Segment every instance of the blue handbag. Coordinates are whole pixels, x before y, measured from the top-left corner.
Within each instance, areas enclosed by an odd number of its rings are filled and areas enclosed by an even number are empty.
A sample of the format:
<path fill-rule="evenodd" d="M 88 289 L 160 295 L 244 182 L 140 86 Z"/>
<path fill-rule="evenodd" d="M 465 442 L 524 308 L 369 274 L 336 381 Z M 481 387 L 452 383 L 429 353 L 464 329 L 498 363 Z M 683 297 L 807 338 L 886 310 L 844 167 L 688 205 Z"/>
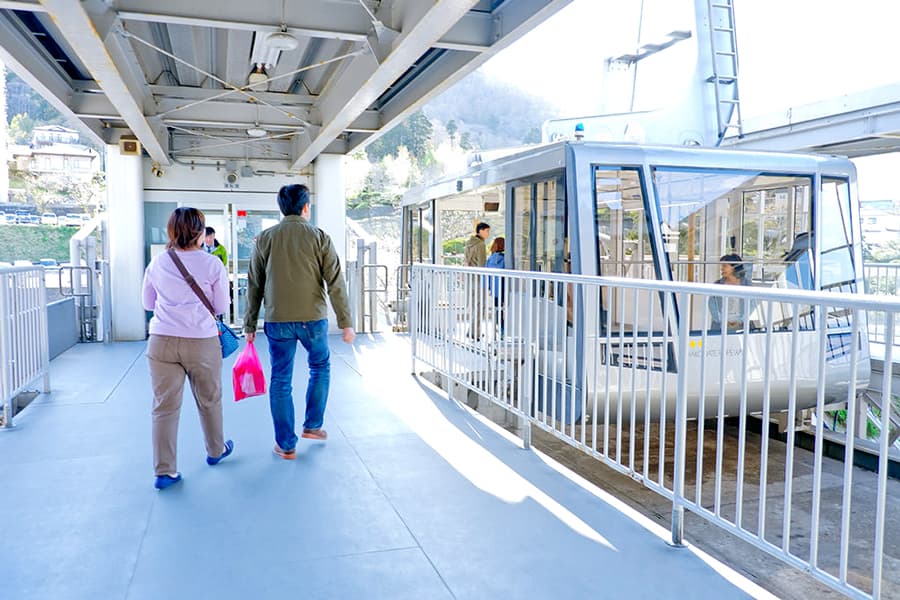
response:
<path fill-rule="evenodd" d="M 235 352 L 239 346 L 239 340 L 235 332 L 222 321 L 222 319 L 216 316 L 214 308 L 209 300 L 181 261 L 174 249 L 169 249 L 168 253 L 185 280 L 213 317 L 217 325 L 218 335 L 222 353 L 222 357 L 226 358 Z"/>
<path fill-rule="evenodd" d="M 220 319 L 217 318 L 216 320 L 223 359 L 234 353 L 239 348 L 239 339 L 233 330 Z"/>

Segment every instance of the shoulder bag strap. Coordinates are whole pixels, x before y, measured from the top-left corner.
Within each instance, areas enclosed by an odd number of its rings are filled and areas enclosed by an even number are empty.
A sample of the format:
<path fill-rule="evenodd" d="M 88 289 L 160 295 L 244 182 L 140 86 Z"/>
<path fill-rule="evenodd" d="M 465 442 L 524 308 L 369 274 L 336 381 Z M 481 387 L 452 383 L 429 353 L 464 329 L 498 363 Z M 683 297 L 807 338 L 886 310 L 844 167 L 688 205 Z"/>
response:
<path fill-rule="evenodd" d="M 174 249 L 169 248 L 168 254 L 182 275 L 185 280 L 213 317 L 215 319 L 217 319 L 215 311 L 211 303 L 205 294 L 201 289 L 193 277 L 188 271 L 178 256 Z"/>

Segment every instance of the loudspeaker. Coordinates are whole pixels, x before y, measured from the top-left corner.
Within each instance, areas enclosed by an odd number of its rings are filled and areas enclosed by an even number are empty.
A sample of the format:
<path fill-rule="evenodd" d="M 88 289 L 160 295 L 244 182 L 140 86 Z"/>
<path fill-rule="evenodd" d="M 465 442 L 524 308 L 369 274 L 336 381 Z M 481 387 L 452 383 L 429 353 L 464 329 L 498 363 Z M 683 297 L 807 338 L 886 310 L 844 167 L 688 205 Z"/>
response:
<path fill-rule="evenodd" d="M 126 156 L 139 156 L 141 153 L 141 146 L 139 141 L 135 139 L 129 139 L 123 138 L 119 140 L 120 154 Z"/>

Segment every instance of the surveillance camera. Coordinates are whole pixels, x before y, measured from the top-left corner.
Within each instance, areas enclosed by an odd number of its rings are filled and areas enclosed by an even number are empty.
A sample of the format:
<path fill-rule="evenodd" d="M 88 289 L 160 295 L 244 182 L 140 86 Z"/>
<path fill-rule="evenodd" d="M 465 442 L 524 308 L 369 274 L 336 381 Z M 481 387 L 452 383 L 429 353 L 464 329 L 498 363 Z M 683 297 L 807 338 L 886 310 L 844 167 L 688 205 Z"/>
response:
<path fill-rule="evenodd" d="M 239 174 L 235 171 L 231 171 L 226 174 L 226 182 L 229 184 L 236 184 L 239 178 Z"/>
<path fill-rule="evenodd" d="M 157 178 L 161 178 L 164 174 L 163 170 L 162 170 L 158 164 L 154 164 L 151 168 L 151 174 L 157 177 Z"/>

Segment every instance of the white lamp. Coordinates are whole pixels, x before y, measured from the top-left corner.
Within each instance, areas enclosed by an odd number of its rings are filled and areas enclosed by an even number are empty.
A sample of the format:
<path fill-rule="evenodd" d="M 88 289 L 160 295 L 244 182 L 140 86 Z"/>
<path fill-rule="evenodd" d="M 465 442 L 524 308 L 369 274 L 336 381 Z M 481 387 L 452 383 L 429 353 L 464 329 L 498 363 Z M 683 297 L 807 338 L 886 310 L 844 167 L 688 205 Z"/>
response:
<path fill-rule="evenodd" d="M 295 37 L 287 31 L 285 26 L 282 26 L 281 31 L 269 34 L 266 39 L 266 45 L 271 49 L 282 51 L 290 51 L 294 50 L 298 47 L 299 43 L 296 37 Z"/>

